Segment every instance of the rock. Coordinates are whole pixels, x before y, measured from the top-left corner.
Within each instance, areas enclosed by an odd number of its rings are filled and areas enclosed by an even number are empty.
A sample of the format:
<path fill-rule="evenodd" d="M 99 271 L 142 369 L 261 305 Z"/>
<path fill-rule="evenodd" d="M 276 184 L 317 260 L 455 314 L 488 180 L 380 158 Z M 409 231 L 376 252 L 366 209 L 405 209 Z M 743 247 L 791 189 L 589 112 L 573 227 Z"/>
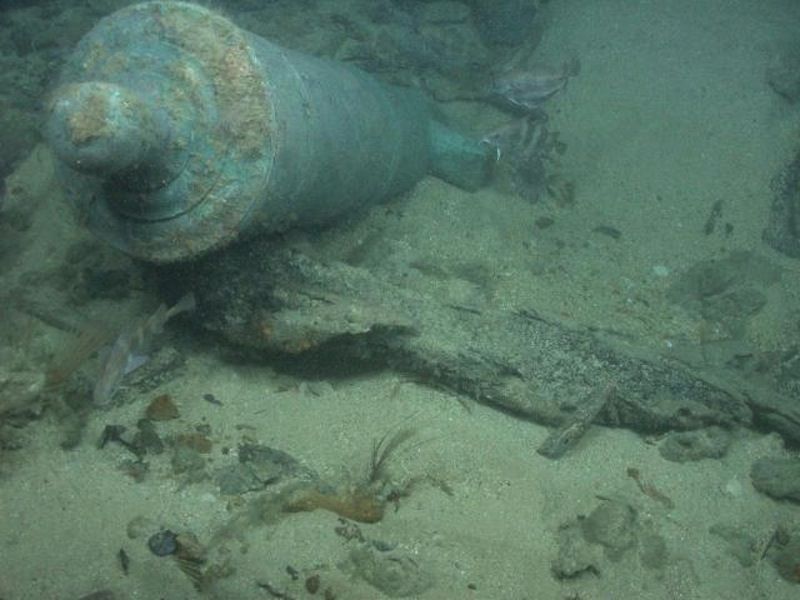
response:
<path fill-rule="evenodd" d="M 146 409 L 145 414 L 146 418 L 155 421 L 163 421 L 175 419 L 179 417 L 179 411 L 172 398 L 169 394 L 161 394 L 152 400 Z"/>
<path fill-rule="evenodd" d="M 753 464 L 751 470 L 751 477 L 754 487 L 758 490 L 776 499 L 787 499 L 800 502 L 800 458 L 773 458 L 762 458 Z"/>
<path fill-rule="evenodd" d="M 590 544 L 585 540 L 579 524 L 574 522 L 561 526 L 557 534 L 558 546 L 558 554 L 551 566 L 553 574 L 559 579 L 572 579 L 588 573 L 598 575 L 600 571 L 599 564 L 602 558 L 600 549 Z"/>
<path fill-rule="evenodd" d="M 215 471 L 214 479 L 223 494 L 232 495 L 261 490 L 270 485 L 290 479 L 304 480 L 308 481 L 317 479 L 318 475 L 287 453 L 264 445 L 252 443 L 244 443 L 239 446 L 238 451 L 239 463 L 223 466 Z"/>
<path fill-rule="evenodd" d="M 587 574 L 598 576 L 613 569 L 609 562 L 619 562 L 629 550 L 634 549 L 643 568 L 651 570 L 663 570 L 670 562 L 669 550 L 663 536 L 649 523 L 640 523 L 635 508 L 621 500 L 605 499 L 588 517 L 580 516 L 575 520 L 561 525 L 557 534 L 558 554 L 551 564 L 552 575 L 561 580 L 574 579 Z M 625 564 L 631 564 L 628 558 Z"/>
<path fill-rule="evenodd" d="M 620 501 L 606 500 L 581 522 L 584 537 L 588 542 L 601 545 L 605 548 L 607 557 L 613 560 L 617 560 L 630 548 L 636 544 L 637 522 L 636 511 L 629 505 Z"/>
<path fill-rule="evenodd" d="M 658 449 L 663 458 L 675 462 L 685 462 L 696 461 L 708 458 L 722 458 L 726 453 L 730 444 L 730 434 L 725 430 L 719 427 L 711 427 L 701 430 L 682 432 L 670 432 L 660 445 Z"/>
<path fill-rule="evenodd" d="M 151 421 L 147 419 L 140 419 L 137 423 L 137 431 L 133 438 L 131 445 L 131 449 L 139 456 L 149 453 L 152 454 L 161 454 L 164 450 L 164 443 L 161 439 L 155 427 Z"/>
<path fill-rule="evenodd" d="M 274 483 L 282 478 L 304 478 L 313 479 L 317 477 L 311 470 L 304 466 L 295 458 L 284 451 L 259 444 L 251 443 L 244 443 L 239 446 L 238 453 L 240 463 L 249 465 L 256 476 L 266 484 Z"/>
<path fill-rule="evenodd" d="M 238 463 L 229 465 L 221 467 L 214 472 L 213 478 L 215 483 L 219 488 L 221 494 L 226 495 L 237 495 L 262 490 L 266 487 L 267 483 L 258 478 L 252 470 L 249 465 Z"/>
<path fill-rule="evenodd" d="M 170 530 L 163 529 L 150 537 L 147 543 L 148 547 L 153 554 L 160 557 L 172 555 L 176 552 L 178 547 L 176 534 Z"/>
<path fill-rule="evenodd" d="M 386 595 L 393 598 L 418 596 L 427 590 L 433 583 L 433 575 L 426 570 L 413 558 L 398 550 L 380 550 L 372 542 L 365 542 L 350 552 L 350 558 L 357 574 L 374 587 Z"/>

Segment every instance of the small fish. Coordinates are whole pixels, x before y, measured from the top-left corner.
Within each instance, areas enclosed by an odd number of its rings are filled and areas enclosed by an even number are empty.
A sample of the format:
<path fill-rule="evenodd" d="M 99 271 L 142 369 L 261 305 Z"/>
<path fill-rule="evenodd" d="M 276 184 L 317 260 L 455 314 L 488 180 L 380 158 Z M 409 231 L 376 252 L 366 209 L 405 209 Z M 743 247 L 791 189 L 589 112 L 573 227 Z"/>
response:
<path fill-rule="evenodd" d="M 563 63 L 560 69 L 556 70 L 541 65 L 523 69 L 514 69 L 495 78 L 489 90 L 492 97 L 506 106 L 521 112 L 532 112 L 539 111 L 546 101 L 553 97 L 565 87 L 569 79 L 577 75 L 580 70 L 580 63 L 577 57 Z"/>
<path fill-rule="evenodd" d="M 147 359 L 145 353 L 155 337 L 161 333 L 167 321 L 180 313 L 193 310 L 196 305 L 194 294 L 190 292 L 178 301 L 175 305 L 168 309 L 165 304 L 161 304 L 153 314 L 139 322 L 133 327 L 122 332 L 116 339 L 103 359 L 100 374 L 93 391 L 93 398 L 95 405 L 101 406 L 109 402 L 119 384 L 125 376 L 145 363 Z"/>

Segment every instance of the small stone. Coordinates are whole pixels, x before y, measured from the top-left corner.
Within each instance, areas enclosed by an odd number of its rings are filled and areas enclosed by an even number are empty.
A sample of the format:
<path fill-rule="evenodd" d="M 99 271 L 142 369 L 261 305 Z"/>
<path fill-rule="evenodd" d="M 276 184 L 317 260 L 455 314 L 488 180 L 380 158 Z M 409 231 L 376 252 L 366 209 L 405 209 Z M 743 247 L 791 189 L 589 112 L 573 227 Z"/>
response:
<path fill-rule="evenodd" d="M 199 432 L 190 432 L 188 433 L 179 434 L 176 439 L 176 444 L 190 449 L 202 454 L 210 453 L 213 447 L 213 442 L 203 434 Z"/>
<path fill-rule="evenodd" d="M 316 477 L 310 470 L 299 463 L 299 461 L 284 451 L 263 445 L 245 442 L 238 447 L 239 462 L 249 465 L 252 472 L 258 479 L 266 484 L 274 483 L 281 479 L 293 477 L 312 479 Z"/>
<path fill-rule="evenodd" d="M 250 492 L 263 490 L 267 484 L 255 475 L 249 465 L 237 463 L 238 464 L 228 465 L 217 469 L 214 474 L 214 482 L 219 488 L 221 493 L 225 495 L 238 495 Z"/>
<path fill-rule="evenodd" d="M 432 573 L 419 563 L 419 557 L 412 557 L 399 551 L 381 552 L 368 543 L 364 543 L 350 551 L 350 559 L 356 574 L 387 596 L 395 598 L 404 597 L 418 597 L 433 585 L 434 579 Z"/>
<path fill-rule="evenodd" d="M 169 394 L 161 394 L 152 400 L 148 406 L 145 413 L 146 418 L 155 421 L 165 421 L 175 419 L 179 417 L 179 411 L 172 398 Z"/>
<path fill-rule="evenodd" d="M 310 594 L 315 594 L 319 591 L 320 587 L 320 577 L 317 573 L 306 578 L 305 583 L 305 587 L 306 591 Z"/>
<path fill-rule="evenodd" d="M 675 462 L 688 462 L 711 458 L 716 459 L 722 458 L 726 454 L 730 444 L 730 434 L 724 429 L 717 427 L 710 427 L 701 430 L 670 433 L 658 448 L 659 452 L 665 459 Z"/>
<path fill-rule="evenodd" d="M 163 557 L 175 554 L 178 547 L 176 534 L 169 530 L 162 529 L 148 539 L 148 547 L 153 554 Z"/>
<path fill-rule="evenodd" d="M 153 422 L 148 419 L 140 419 L 137 424 L 137 431 L 132 440 L 132 449 L 139 457 L 147 453 L 160 454 L 164 451 L 164 444 L 159 435 Z"/>

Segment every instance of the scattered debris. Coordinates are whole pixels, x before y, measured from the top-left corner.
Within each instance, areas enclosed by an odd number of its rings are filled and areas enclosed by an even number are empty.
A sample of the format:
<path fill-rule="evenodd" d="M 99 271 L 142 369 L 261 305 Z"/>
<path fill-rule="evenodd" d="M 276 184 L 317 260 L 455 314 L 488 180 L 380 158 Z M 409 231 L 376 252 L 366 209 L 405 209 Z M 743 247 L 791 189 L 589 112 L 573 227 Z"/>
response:
<path fill-rule="evenodd" d="M 146 418 L 153 421 L 165 421 L 175 419 L 179 417 L 179 411 L 172 398 L 169 394 L 161 394 L 153 399 L 147 407 L 145 413 Z"/>

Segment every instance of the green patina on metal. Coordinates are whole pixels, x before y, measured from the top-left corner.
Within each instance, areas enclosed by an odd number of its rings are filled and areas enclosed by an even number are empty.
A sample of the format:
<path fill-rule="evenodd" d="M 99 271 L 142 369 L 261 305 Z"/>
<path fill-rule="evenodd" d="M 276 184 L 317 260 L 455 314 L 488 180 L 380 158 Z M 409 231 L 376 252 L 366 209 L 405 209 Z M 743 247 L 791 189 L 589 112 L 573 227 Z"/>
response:
<path fill-rule="evenodd" d="M 133 256 L 156 263 L 192 258 L 248 234 L 321 224 L 366 203 L 379 201 L 405 191 L 428 172 L 471 190 L 485 182 L 492 158 L 488 149 L 434 121 L 427 101 L 415 91 L 388 86 L 349 66 L 287 50 L 243 30 L 209 9 L 185 2 L 149 2 L 125 8 L 102 20 L 79 44 L 63 72 L 60 85 L 50 103 L 48 138 L 61 163 L 60 171 L 70 199 L 89 226 L 100 237 Z"/>

